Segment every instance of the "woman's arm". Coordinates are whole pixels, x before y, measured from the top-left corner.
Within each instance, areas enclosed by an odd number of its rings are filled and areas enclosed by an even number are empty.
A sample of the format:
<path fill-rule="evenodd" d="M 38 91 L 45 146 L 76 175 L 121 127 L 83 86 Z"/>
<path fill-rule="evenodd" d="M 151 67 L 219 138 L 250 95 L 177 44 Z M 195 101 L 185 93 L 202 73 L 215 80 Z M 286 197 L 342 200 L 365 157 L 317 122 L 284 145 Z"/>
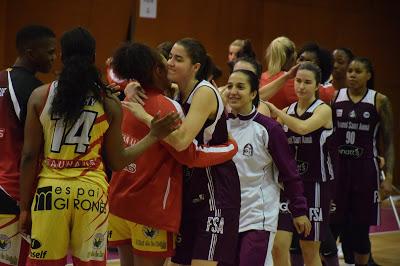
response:
<path fill-rule="evenodd" d="M 122 117 L 122 110 L 118 99 L 113 95 L 110 97 L 105 97 L 105 109 L 109 118 L 109 127 L 105 135 L 104 141 L 107 161 L 111 169 L 115 171 L 120 170 L 127 165 L 135 160 L 152 145 L 157 142 L 159 138 L 163 138 L 177 128 L 177 124 L 179 117 L 177 114 L 169 114 L 162 118 L 161 119 L 157 116 L 152 119 L 150 123 L 150 132 L 142 139 L 134 145 L 124 149 L 121 129 Z"/>
<path fill-rule="evenodd" d="M 383 148 L 384 152 L 383 154 L 385 163 L 384 166 L 384 170 L 386 178 L 381 184 L 381 193 L 383 198 L 388 196 L 392 190 L 392 185 L 394 166 L 395 155 L 394 144 L 394 136 L 393 119 L 393 115 L 390 100 L 384 95 L 378 93 L 377 98 L 377 107 L 380 118 L 382 136 Z"/>
<path fill-rule="evenodd" d="M 20 174 L 20 197 L 21 195 L 20 204 L 20 231 L 29 234 L 30 222 L 30 210 L 35 180 L 37 177 L 39 158 L 43 145 L 43 129 L 39 118 L 40 116 L 41 109 L 44 105 L 47 94 L 48 84 L 35 89 L 30 96 L 27 107 L 27 114 L 24 131 L 24 143 L 21 157 Z"/>
<path fill-rule="evenodd" d="M 259 95 L 261 100 L 266 101 L 275 95 L 283 86 L 288 80 L 293 79 L 296 75 L 297 71 L 299 67 L 299 63 L 298 65 L 293 66 L 289 71 L 283 74 L 283 75 L 269 83 L 259 88 Z"/>
<path fill-rule="evenodd" d="M 332 128 L 332 112 L 330 107 L 326 104 L 322 104 L 316 108 L 311 117 L 305 120 L 302 120 L 289 115 L 276 107 L 272 104 L 268 102 L 268 106 L 269 106 L 273 113 L 275 113 L 280 120 L 290 129 L 296 133 L 301 135 L 305 135 L 318 129 L 322 127 L 328 128 Z"/>
<path fill-rule="evenodd" d="M 193 96 L 190 109 L 187 115 L 183 120 L 180 128 L 164 139 L 164 141 L 171 145 L 176 151 L 183 151 L 190 145 L 202 128 L 206 121 L 217 109 L 217 99 L 213 90 L 206 86 L 201 86 Z M 149 114 L 138 104 L 130 102 L 123 102 L 123 106 L 129 109 L 135 116 L 137 118 L 148 126 L 150 125 L 150 122 L 153 117 Z"/>

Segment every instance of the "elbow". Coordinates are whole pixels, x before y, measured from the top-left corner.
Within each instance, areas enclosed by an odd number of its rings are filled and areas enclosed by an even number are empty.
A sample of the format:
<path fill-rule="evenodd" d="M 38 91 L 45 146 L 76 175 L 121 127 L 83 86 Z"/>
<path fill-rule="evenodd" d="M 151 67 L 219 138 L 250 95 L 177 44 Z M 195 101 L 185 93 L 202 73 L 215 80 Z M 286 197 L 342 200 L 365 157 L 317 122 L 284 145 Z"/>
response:
<path fill-rule="evenodd" d="M 31 152 L 23 152 L 21 156 L 21 167 L 28 164 L 34 162 L 35 160 L 36 162 L 38 158 L 38 154 Z"/>
<path fill-rule="evenodd" d="M 309 133 L 310 133 L 310 131 L 306 126 L 302 125 L 300 125 L 297 129 L 297 133 L 301 135 L 305 135 Z"/>

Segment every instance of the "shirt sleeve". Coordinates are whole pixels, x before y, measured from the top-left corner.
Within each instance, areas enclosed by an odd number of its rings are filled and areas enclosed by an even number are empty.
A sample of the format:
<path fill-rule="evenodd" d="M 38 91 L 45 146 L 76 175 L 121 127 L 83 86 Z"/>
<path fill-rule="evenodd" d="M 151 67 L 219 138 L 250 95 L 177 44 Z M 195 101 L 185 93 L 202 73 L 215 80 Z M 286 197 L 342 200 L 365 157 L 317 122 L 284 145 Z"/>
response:
<path fill-rule="evenodd" d="M 283 189 L 284 196 L 289 199 L 289 209 L 294 217 L 302 216 L 307 214 L 307 202 L 304 196 L 304 189 L 302 180 L 297 171 L 297 166 L 289 147 L 286 136 L 283 130 L 279 125 L 275 125 L 268 131 L 269 137 L 268 149 L 279 172 L 279 182 L 283 183 L 284 191 Z"/>
<path fill-rule="evenodd" d="M 204 145 L 198 145 L 197 141 L 195 140 L 190 144 L 188 148 L 183 151 L 178 152 L 172 147 L 163 141 L 162 143 L 169 152 L 178 162 L 191 168 L 195 167 L 202 168 L 206 167 L 220 164 L 232 159 L 237 152 L 238 148 L 237 143 L 232 139 L 228 139 L 228 141 L 221 145 L 212 146 Z"/>

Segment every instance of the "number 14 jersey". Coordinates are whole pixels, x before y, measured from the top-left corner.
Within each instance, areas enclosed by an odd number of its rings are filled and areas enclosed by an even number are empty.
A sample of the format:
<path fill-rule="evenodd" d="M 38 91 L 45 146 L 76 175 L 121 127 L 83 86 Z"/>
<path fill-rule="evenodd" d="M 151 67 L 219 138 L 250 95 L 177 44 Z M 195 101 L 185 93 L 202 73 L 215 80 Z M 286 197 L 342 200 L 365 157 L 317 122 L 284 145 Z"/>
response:
<path fill-rule="evenodd" d="M 378 156 L 377 145 L 380 118 L 376 108 L 376 100 L 377 92 L 373 90 L 368 89 L 362 99 L 356 103 L 353 102 L 348 94 L 348 89 L 344 88 L 339 91 L 332 105 L 335 131 L 334 136 L 334 144 L 336 147 L 339 158 L 354 159 L 370 159 Z"/>
<path fill-rule="evenodd" d="M 104 135 L 107 130 L 109 125 L 104 110 L 103 104 L 91 96 L 86 97 L 85 105 L 78 119 L 71 125 L 65 125 L 62 119 L 54 117 L 50 114 L 51 107 L 57 88 L 57 80 L 50 85 L 47 99 L 43 110 L 40 116 L 40 121 L 43 127 L 44 141 L 44 146 L 42 168 L 39 176 L 47 178 L 76 178 L 99 184 L 106 189 L 107 183 L 101 153 Z"/>

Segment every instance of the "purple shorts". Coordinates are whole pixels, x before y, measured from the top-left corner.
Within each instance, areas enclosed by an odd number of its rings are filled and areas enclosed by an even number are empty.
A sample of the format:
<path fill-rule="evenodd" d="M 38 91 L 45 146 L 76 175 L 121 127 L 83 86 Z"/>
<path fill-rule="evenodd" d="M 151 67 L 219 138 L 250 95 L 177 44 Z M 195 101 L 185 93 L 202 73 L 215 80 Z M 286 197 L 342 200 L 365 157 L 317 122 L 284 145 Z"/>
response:
<path fill-rule="evenodd" d="M 275 233 L 272 233 L 268 231 L 260 230 L 252 230 L 239 233 L 239 237 L 238 246 L 236 253 L 236 261 L 230 266 L 264 266 L 266 261 L 272 262 L 272 250 Z"/>
<path fill-rule="evenodd" d="M 207 207 L 202 211 L 196 210 L 196 212 L 186 213 L 182 221 L 180 231 L 177 237 L 176 244 L 176 253 L 172 260 L 174 263 L 190 265 L 192 259 L 215 261 L 227 264 L 232 264 L 236 256 L 236 249 L 238 237 L 239 221 L 240 209 L 217 209 L 211 212 L 207 204 L 202 206 Z"/>
<path fill-rule="evenodd" d="M 379 184 L 380 186 L 378 162 L 374 159 L 364 160 L 345 160 L 343 159 L 338 161 L 335 171 L 336 186 L 333 198 L 333 202 L 335 205 L 335 209 L 331 216 L 331 223 L 340 224 L 347 222 L 355 224 L 377 225 L 380 221 L 379 210 Z"/>
<path fill-rule="evenodd" d="M 310 234 L 305 238 L 304 235 L 300 235 L 300 239 L 304 240 L 319 241 L 323 241 L 326 235 L 326 231 L 328 228 L 329 221 L 330 201 L 331 201 L 330 196 L 329 188 L 330 182 L 304 182 L 304 194 L 307 200 L 308 210 L 308 217 L 311 223 L 312 227 Z M 290 212 L 288 208 L 288 201 L 281 197 L 280 210 L 278 224 L 278 230 L 292 232 L 296 231 L 293 224 L 293 220 Z"/>

